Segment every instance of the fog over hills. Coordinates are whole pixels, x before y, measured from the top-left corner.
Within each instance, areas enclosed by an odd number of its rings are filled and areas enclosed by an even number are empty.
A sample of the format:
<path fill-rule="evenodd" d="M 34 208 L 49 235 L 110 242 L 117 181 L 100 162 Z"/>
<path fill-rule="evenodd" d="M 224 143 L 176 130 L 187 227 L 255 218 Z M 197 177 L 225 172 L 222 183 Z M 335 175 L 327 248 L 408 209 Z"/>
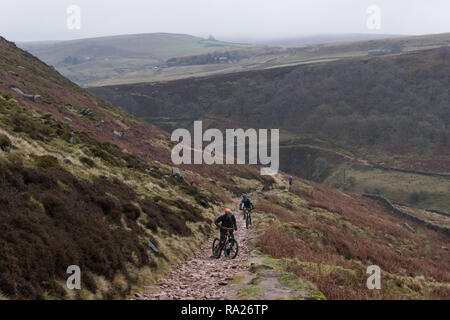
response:
<path fill-rule="evenodd" d="M 294 46 L 307 45 L 331 43 L 359 41 L 380 39 L 389 38 L 405 37 L 407 35 L 400 35 L 384 34 L 356 33 L 354 34 L 315 34 L 292 37 L 263 38 L 253 37 L 226 37 L 222 40 L 233 42 L 248 43 L 256 45 L 283 46 Z"/>

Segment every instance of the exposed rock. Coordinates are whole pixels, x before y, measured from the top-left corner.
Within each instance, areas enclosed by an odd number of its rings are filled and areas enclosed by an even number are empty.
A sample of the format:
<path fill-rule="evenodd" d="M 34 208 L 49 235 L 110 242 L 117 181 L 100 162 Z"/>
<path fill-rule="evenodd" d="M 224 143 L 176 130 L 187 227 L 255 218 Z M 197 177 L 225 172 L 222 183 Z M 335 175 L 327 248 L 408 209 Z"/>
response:
<path fill-rule="evenodd" d="M 81 114 L 85 116 L 93 116 L 93 114 L 94 114 L 92 110 L 88 108 L 85 108 L 81 110 L 80 113 Z"/>
<path fill-rule="evenodd" d="M 21 90 L 19 88 L 13 87 L 12 90 L 26 98 L 27 98 L 35 102 L 39 100 L 41 97 L 40 95 L 36 95 L 28 94 L 25 93 Z"/>
<path fill-rule="evenodd" d="M 149 240 L 148 239 L 148 244 L 149 246 L 155 254 L 159 254 L 160 252 L 158 248 Z"/>
<path fill-rule="evenodd" d="M 172 167 L 172 175 L 180 177 L 182 177 L 182 175 L 179 169 L 175 167 Z"/>
<path fill-rule="evenodd" d="M 403 225 L 404 226 L 409 230 L 414 233 L 415 233 L 415 229 L 411 227 L 408 223 L 405 222 Z"/>
<path fill-rule="evenodd" d="M 121 137 L 123 136 L 123 132 L 115 130 L 113 130 L 113 133 L 118 136 Z"/>
<path fill-rule="evenodd" d="M 160 162 L 155 160 L 154 163 L 155 165 L 159 167 L 161 164 Z"/>

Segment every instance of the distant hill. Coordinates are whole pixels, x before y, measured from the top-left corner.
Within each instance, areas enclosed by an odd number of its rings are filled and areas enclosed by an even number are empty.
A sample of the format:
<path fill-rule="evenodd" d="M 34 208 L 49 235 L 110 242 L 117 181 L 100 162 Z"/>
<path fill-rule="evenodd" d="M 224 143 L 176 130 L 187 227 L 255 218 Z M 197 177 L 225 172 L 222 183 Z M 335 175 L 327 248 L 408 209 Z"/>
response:
<path fill-rule="evenodd" d="M 268 38 L 261 37 L 261 38 L 242 37 L 230 38 L 225 38 L 226 41 L 245 43 L 249 43 L 255 45 L 280 46 L 294 46 L 307 45 L 322 44 L 333 43 L 348 42 L 363 41 L 381 39 L 406 37 L 403 35 L 379 34 L 360 34 L 357 33 L 353 34 L 323 34 L 309 35 L 294 37 Z"/>
<path fill-rule="evenodd" d="M 151 34 L 144 34 L 124 35 L 82 39 L 67 41 L 60 41 L 48 43 L 44 42 L 24 43 L 18 45 L 26 50 L 29 49 L 35 54 L 42 57 L 46 62 L 56 67 L 67 64 L 63 61 L 68 56 L 79 57 L 80 63 L 89 58 L 96 59 L 144 58 L 146 59 L 151 58 L 163 62 L 170 57 L 179 56 L 200 54 L 210 52 L 219 48 L 229 49 L 244 46 L 243 45 L 202 38 L 184 34 L 156 33 Z"/>
<path fill-rule="evenodd" d="M 409 37 L 389 38 L 355 41 L 362 38 L 358 35 L 329 36 L 306 38 L 304 45 L 286 46 L 249 45 L 205 39 L 188 35 L 178 34 L 157 33 L 106 37 L 57 42 L 50 44 L 32 44 L 22 43 L 20 46 L 54 67 L 65 76 L 82 86 L 97 86 L 130 83 L 173 80 L 185 78 L 263 69 L 276 67 L 346 59 L 369 55 L 371 50 L 375 54 L 415 51 L 448 45 L 450 41 L 450 34 L 441 34 Z M 317 41 L 331 43 L 313 44 Z M 334 39 L 340 42 L 330 41 Z"/>
<path fill-rule="evenodd" d="M 204 119 L 210 127 L 228 128 L 233 127 L 280 128 L 282 137 L 281 169 L 307 178 L 360 192 L 380 193 L 398 201 L 450 212 L 450 203 L 448 197 L 449 179 L 407 173 L 385 174 L 384 167 L 428 173 L 450 175 L 450 115 L 449 111 L 450 63 L 450 52 L 448 47 L 381 57 L 369 57 L 300 66 L 295 66 L 160 83 L 153 83 L 91 88 L 92 92 L 124 108 L 131 113 L 168 130 L 191 125 L 193 120 Z M 394 181 L 388 180 L 397 175 Z"/>
<path fill-rule="evenodd" d="M 72 80 L 81 84 L 85 84 L 87 79 L 94 81 L 133 71 L 137 71 L 143 68 L 151 68 L 164 64 L 168 58 L 182 56 L 203 54 L 219 50 L 227 50 L 244 47 L 247 45 L 224 42 L 182 34 L 158 33 L 147 34 L 124 35 L 74 40 L 69 41 L 21 43 L 18 45 L 56 68 Z"/>

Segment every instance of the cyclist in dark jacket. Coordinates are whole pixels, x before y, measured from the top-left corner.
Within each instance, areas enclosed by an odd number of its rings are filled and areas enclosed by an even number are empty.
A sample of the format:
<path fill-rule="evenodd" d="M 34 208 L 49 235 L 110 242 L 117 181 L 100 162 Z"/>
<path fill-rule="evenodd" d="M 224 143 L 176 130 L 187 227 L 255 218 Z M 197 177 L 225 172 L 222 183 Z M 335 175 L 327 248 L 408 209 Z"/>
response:
<path fill-rule="evenodd" d="M 251 199 L 244 193 L 241 201 L 239 207 L 240 210 L 249 209 L 250 211 L 254 209 L 255 208 L 253 203 Z M 244 214 L 244 218 L 245 220 L 245 216 Z"/>
<path fill-rule="evenodd" d="M 225 239 L 227 232 L 228 231 L 229 231 L 232 238 L 234 238 L 233 232 L 237 230 L 237 226 L 235 217 L 231 209 L 227 208 L 224 214 L 218 217 L 214 222 L 217 227 L 220 228 L 220 243 L 222 244 Z M 232 228 L 230 229 L 225 229 L 227 228 Z"/>

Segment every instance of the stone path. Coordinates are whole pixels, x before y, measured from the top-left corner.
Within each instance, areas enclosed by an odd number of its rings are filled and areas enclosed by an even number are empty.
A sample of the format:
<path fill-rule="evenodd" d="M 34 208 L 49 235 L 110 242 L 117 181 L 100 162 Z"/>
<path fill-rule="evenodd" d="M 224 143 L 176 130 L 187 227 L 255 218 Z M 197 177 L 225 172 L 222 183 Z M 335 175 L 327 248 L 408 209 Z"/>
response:
<path fill-rule="evenodd" d="M 216 300 L 239 299 L 239 292 L 257 280 L 260 293 L 255 299 L 275 299 L 291 297 L 302 299 L 298 291 L 286 287 L 280 284 L 278 278 L 280 274 L 273 272 L 250 272 L 251 267 L 260 266 L 265 267 L 260 258 L 251 254 L 256 251 L 254 241 L 257 232 L 251 228 L 246 230 L 242 212 L 235 212 L 238 228 L 235 236 L 239 245 L 239 255 L 234 259 L 225 258 L 223 254 L 220 259 L 213 259 L 211 247 L 213 238 L 200 251 L 193 259 L 181 262 L 173 266 L 173 271 L 164 278 L 159 280 L 156 286 L 151 287 L 145 292 L 135 294 L 134 299 L 139 300 Z M 279 185 L 286 185 L 281 179 L 275 176 L 275 182 Z M 233 281 L 238 273 L 242 281 L 233 283 Z M 240 200 L 235 198 L 236 205 Z"/>
<path fill-rule="evenodd" d="M 173 271 L 158 282 L 157 287 L 149 288 L 148 292 L 135 294 L 135 299 L 169 300 L 200 300 L 211 299 L 215 300 L 226 299 L 229 295 L 227 286 L 233 279 L 235 274 L 248 270 L 250 266 L 250 253 L 254 248 L 252 243 L 253 237 L 253 229 L 245 229 L 245 224 L 241 214 L 237 211 L 236 216 L 238 230 L 235 235 L 239 245 L 239 255 L 234 259 L 225 258 L 223 254 L 220 259 L 215 259 L 211 258 L 212 253 L 211 248 L 213 238 L 193 259 L 179 263 L 173 267 Z"/>

